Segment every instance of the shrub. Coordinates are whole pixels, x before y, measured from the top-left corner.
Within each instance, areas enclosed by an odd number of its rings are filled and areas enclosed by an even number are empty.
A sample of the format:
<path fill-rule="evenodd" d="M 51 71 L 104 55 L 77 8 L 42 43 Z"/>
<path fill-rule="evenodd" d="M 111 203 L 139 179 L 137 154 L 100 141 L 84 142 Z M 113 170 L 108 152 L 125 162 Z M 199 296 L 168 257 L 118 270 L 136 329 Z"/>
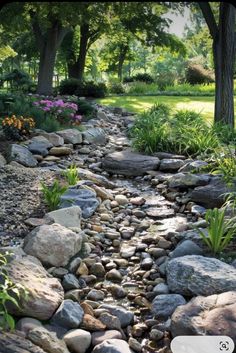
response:
<path fill-rule="evenodd" d="M 128 76 L 130 77 L 127 76 L 123 78 L 123 83 L 130 83 L 135 81 L 135 80 L 134 76 Z"/>
<path fill-rule="evenodd" d="M 1 81 L 4 82 L 10 82 L 12 89 L 21 90 L 24 92 L 26 92 L 33 89 L 34 84 L 33 84 L 32 80 L 29 75 L 29 74 L 22 70 L 15 68 L 17 69 L 12 70 L 11 72 L 1 76 Z"/>
<path fill-rule="evenodd" d="M 16 117 L 14 114 L 13 116 L 4 118 L 2 121 L 2 125 L 3 131 L 7 139 L 23 140 L 23 136 L 24 137 L 29 135 L 34 127 L 35 127 L 35 123 L 33 119 L 31 118 L 22 117 L 24 116 Z"/>
<path fill-rule="evenodd" d="M 69 185 L 76 185 L 79 179 L 78 177 L 78 173 L 76 165 L 72 164 L 66 171 L 62 172 L 62 174 L 65 178 Z"/>
<path fill-rule="evenodd" d="M 9 329 L 13 330 L 15 326 L 15 322 L 13 317 L 9 313 L 7 309 L 7 303 L 12 302 L 16 307 L 20 307 L 19 306 L 18 302 L 21 296 L 27 297 L 27 293 L 23 286 L 19 284 L 14 284 L 9 277 L 5 267 L 7 264 L 7 255 L 11 255 L 7 253 L 4 255 L 0 254 L 0 329 L 3 330 Z"/>
<path fill-rule="evenodd" d="M 164 91 L 165 90 L 167 86 L 173 86 L 175 82 L 175 78 L 173 74 L 167 71 L 166 72 L 162 72 L 158 73 L 158 76 L 156 80 L 158 87 L 160 91 Z"/>
<path fill-rule="evenodd" d="M 232 240 L 236 233 L 236 218 L 226 219 L 226 208 L 219 209 L 215 208 L 213 209 L 206 210 L 206 214 L 205 218 L 208 224 L 207 230 L 208 236 L 201 230 L 197 229 L 203 240 L 209 248 L 215 255 L 223 251 Z"/>
<path fill-rule="evenodd" d="M 68 187 L 64 185 L 60 185 L 58 180 L 55 180 L 53 184 L 50 186 L 45 185 L 45 183 L 41 183 L 44 200 L 48 207 L 50 212 L 51 211 L 55 210 L 59 207 L 60 203 L 60 197 L 67 191 Z"/>
<path fill-rule="evenodd" d="M 146 73 L 139 73 L 134 76 L 134 80 L 137 81 L 148 83 L 154 83 L 154 80 L 150 74 Z"/>
<path fill-rule="evenodd" d="M 233 185 L 235 180 L 236 180 L 236 158 L 234 153 L 228 148 L 226 151 L 225 149 L 220 154 L 220 150 L 214 157 L 214 161 L 212 165 L 213 168 L 211 172 L 214 174 L 218 174 L 222 175 L 222 180 L 224 180 L 229 186 Z"/>
<path fill-rule="evenodd" d="M 189 62 L 186 71 L 186 81 L 191 84 L 193 85 L 197 84 L 208 83 L 214 82 L 214 77 L 213 73 L 209 70 L 207 70 L 199 63 Z"/>
<path fill-rule="evenodd" d="M 59 93 L 62 95 L 74 95 L 81 85 L 81 81 L 77 79 L 73 78 L 69 78 L 71 79 L 66 79 L 62 81 L 61 82 L 59 88 Z"/>
<path fill-rule="evenodd" d="M 92 81 L 88 81 L 90 82 L 83 82 L 78 88 L 76 92 L 77 95 L 80 96 L 98 98 L 104 98 L 107 91 L 107 87 L 106 87 L 105 83 L 99 82 L 101 83 L 96 83 Z"/>
<path fill-rule="evenodd" d="M 110 93 L 117 94 L 121 94 L 125 93 L 125 88 L 123 84 L 121 83 L 112 83 L 114 84 L 110 84 L 109 88 L 108 88 Z"/>
<path fill-rule="evenodd" d="M 59 122 L 53 117 L 47 116 L 45 117 L 44 115 L 44 118 L 42 122 L 41 121 L 37 127 L 49 133 L 57 131 L 61 129 L 61 126 Z"/>
<path fill-rule="evenodd" d="M 87 101 L 85 100 L 80 100 L 79 98 L 78 103 L 78 108 L 77 112 L 83 116 L 83 120 L 85 116 L 85 120 L 91 118 L 95 117 L 96 109 L 94 106 Z"/>

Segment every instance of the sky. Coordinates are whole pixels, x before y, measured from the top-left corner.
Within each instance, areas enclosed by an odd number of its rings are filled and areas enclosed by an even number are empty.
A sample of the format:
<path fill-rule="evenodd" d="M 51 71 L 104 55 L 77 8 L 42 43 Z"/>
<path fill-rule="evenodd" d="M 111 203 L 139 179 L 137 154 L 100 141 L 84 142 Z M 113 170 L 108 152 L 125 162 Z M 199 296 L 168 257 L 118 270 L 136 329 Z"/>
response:
<path fill-rule="evenodd" d="M 190 9 L 186 7 L 184 12 L 183 16 L 179 13 L 174 14 L 170 12 L 167 13 L 164 17 L 171 19 L 173 21 L 169 27 L 169 32 L 175 34 L 179 37 L 183 37 L 184 28 L 187 23 L 189 26 L 191 22 L 190 21 L 189 17 L 190 13 Z"/>

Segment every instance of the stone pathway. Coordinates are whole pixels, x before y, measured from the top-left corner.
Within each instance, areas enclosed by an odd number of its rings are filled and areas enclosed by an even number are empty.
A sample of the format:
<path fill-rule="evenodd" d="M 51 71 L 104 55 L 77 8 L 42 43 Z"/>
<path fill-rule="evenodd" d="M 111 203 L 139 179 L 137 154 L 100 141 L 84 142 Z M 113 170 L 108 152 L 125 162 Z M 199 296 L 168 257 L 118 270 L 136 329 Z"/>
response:
<path fill-rule="evenodd" d="M 153 157 L 143 156 L 132 151 L 130 142 L 127 137 L 127 128 L 132 122 L 132 116 L 116 110 L 117 114 L 105 108 L 99 107 L 99 120 L 90 121 L 86 126 L 91 131 L 86 133 L 84 144 L 77 134 L 71 135 L 74 140 L 68 139 L 68 133 L 60 133 L 69 147 L 57 139 L 61 146 L 48 147 L 52 156 L 59 152 L 58 148 L 74 148 L 73 153 L 63 152 L 59 159 L 48 158 L 44 140 L 43 148 L 44 158 L 37 157 L 39 170 L 56 175 L 73 161 L 79 166 L 80 182 L 63 197 L 64 208 L 50 213 L 43 218 L 27 220 L 32 230 L 25 239 L 22 250 L 15 251 L 15 260 L 9 264 L 9 272 L 13 280 L 22 282 L 32 295 L 33 299 L 23 303 L 21 310 L 12 309 L 15 314 L 22 317 L 17 324 L 17 329 L 25 334 L 24 348 L 33 343 L 31 350 L 27 348 L 27 352 L 36 352 L 35 344 L 42 352 L 111 353 L 151 352 L 160 353 L 171 353 L 169 348 L 172 337 L 178 334 L 198 334 L 202 330 L 193 323 L 201 319 L 203 329 L 211 334 L 224 331 L 226 335 L 235 334 L 236 315 L 235 306 L 236 268 L 213 258 L 204 257 L 206 251 L 196 231 L 192 231 L 193 223 L 205 226 L 203 216 L 205 209 L 201 200 L 204 188 L 215 190 L 215 180 L 222 186 L 218 179 L 213 179 L 208 175 L 188 174 L 199 163 L 169 154 L 158 154 Z M 205 305 L 210 307 L 209 318 L 215 307 L 221 317 L 219 328 L 205 320 Z M 38 154 L 43 142 L 38 138 L 30 148 Z M 206 202 L 221 204 L 217 194 L 213 192 Z M 231 322 L 227 321 L 227 308 L 232 309 Z M 65 202 L 73 196 L 74 203 L 71 208 Z M 190 198 L 193 190 L 195 203 Z M 195 195 L 199 189 L 200 199 Z M 229 325 L 224 329 L 226 320 Z M 222 305 L 217 304 L 218 297 Z M 38 320 L 47 320 L 42 323 Z"/>

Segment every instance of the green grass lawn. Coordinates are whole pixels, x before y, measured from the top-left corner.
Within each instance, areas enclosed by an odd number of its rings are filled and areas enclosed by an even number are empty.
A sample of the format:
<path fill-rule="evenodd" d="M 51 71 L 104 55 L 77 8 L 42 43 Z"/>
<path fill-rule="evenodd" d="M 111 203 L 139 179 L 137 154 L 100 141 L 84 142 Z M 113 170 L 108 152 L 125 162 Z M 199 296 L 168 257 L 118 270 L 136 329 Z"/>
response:
<path fill-rule="evenodd" d="M 200 113 L 208 120 L 212 120 L 214 113 L 214 97 L 189 97 L 177 96 L 179 97 L 171 96 L 115 96 L 96 100 L 97 102 L 104 105 L 111 106 L 122 107 L 128 111 L 136 113 L 140 113 L 150 108 L 153 104 L 158 103 L 164 103 L 169 104 L 175 110 L 180 109 L 184 109 L 193 110 Z M 236 96 L 234 100 L 236 104 Z"/>

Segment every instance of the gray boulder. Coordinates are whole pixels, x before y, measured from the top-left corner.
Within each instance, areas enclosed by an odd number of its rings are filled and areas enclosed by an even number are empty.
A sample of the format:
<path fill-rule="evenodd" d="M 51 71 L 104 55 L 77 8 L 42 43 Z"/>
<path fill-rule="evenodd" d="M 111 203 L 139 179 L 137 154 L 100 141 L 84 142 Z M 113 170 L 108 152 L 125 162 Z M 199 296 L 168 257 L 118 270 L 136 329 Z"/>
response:
<path fill-rule="evenodd" d="M 99 145 L 105 145 L 107 141 L 106 133 L 105 132 L 102 128 L 96 127 L 97 128 L 92 128 L 87 130 L 83 132 L 82 133 L 84 139 L 92 144 Z"/>
<path fill-rule="evenodd" d="M 64 140 L 63 137 L 62 137 L 57 134 L 53 132 L 51 133 L 43 132 L 41 135 L 45 137 L 54 147 L 58 147 L 63 145 L 64 144 Z"/>
<path fill-rule="evenodd" d="M 19 331 L 16 331 L 12 332 L 0 332 L 0 353 L 49 353 L 47 352 L 31 342 L 31 341 L 25 338 L 23 333 L 20 333 Z"/>
<path fill-rule="evenodd" d="M 173 313 L 178 306 L 186 304 L 186 301 L 182 295 L 176 294 L 160 294 L 155 297 L 152 303 L 152 313 L 159 318 L 164 319 L 168 319 Z"/>
<path fill-rule="evenodd" d="M 190 255 L 176 258 L 168 262 L 166 270 L 167 276 L 167 282 L 169 287 L 172 292 L 190 296 L 203 295 L 205 296 L 215 294 L 217 294 L 236 289 L 236 270 L 234 267 L 214 258 L 209 258 L 197 255 Z"/>
<path fill-rule="evenodd" d="M 48 148 L 49 150 L 52 146 L 53 148 L 53 144 L 48 141 L 44 136 L 36 136 L 32 138 L 31 141 L 28 146 L 28 149 L 34 154 L 42 155 L 44 157 L 48 155 Z"/>
<path fill-rule="evenodd" d="M 171 332 L 173 337 L 184 335 L 198 335 L 203 336 L 207 335 L 214 336 L 222 335 L 231 337 L 235 343 L 236 339 L 236 290 L 231 292 L 227 292 L 217 295 L 213 295 L 206 297 L 201 296 L 194 298 L 185 305 L 178 307 L 173 314 L 171 320 Z"/>
<path fill-rule="evenodd" d="M 36 167 L 38 163 L 37 161 L 32 154 L 27 148 L 17 144 L 13 144 L 10 146 L 9 155 L 9 162 L 14 161 L 26 167 Z"/>
<path fill-rule="evenodd" d="M 187 174 L 181 173 L 177 173 L 172 177 L 168 179 L 168 184 L 170 188 L 184 188 L 201 186 L 206 185 L 210 182 L 210 176 L 206 175 Z"/>
<path fill-rule="evenodd" d="M 187 163 L 182 167 L 179 169 L 179 172 L 183 172 L 183 173 L 187 172 L 200 171 L 201 169 L 202 168 L 207 166 L 208 164 L 207 162 L 199 160 L 195 160 L 197 161 L 192 161 Z"/>
<path fill-rule="evenodd" d="M 0 154 L 0 167 L 4 167 L 2 166 L 6 165 L 7 161 L 6 163 L 6 160 L 2 154 Z"/>
<path fill-rule="evenodd" d="M 184 166 L 185 162 L 183 160 L 179 159 L 162 159 L 160 163 L 160 168 L 159 166 L 160 171 L 176 171 L 183 166 Z"/>
<path fill-rule="evenodd" d="M 80 304 L 69 299 L 65 299 L 62 303 L 56 312 L 53 316 L 50 323 L 70 329 L 74 328 L 78 328 L 82 322 L 84 314 L 84 312 Z"/>
<path fill-rule="evenodd" d="M 187 255 L 202 255 L 203 253 L 203 251 L 197 244 L 190 240 L 186 240 L 182 242 L 168 255 L 172 258 L 174 258 L 181 257 Z"/>
<path fill-rule="evenodd" d="M 81 144 L 82 142 L 82 133 L 76 129 L 64 129 L 66 130 L 57 131 L 56 133 L 62 137 L 63 137 L 64 141 L 64 143 L 69 144 Z"/>
<path fill-rule="evenodd" d="M 226 185 L 220 178 L 216 177 L 217 178 L 212 178 L 209 184 L 210 185 L 196 187 L 192 192 L 191 195 L 191 200 L 198 204 L 199 204 L 207 208 L 221 207 L 225 200 L 224 194 L 232 191 L 236 188 L 231 187 L 227 187 Z"/>
<path fill-rule="evenodd" d="M 99 203 L 97 199 L 96 198 L 96 193 L 90 189 L 84 188 L 77 188 L 77 186 L 73 187 L 70 187 L 61 197 L 61 202 L 60 207 L 62 208 L 74 206 L 79 206 L 81 209 L 83 218 L 89 218 L 95 211 L 99 205 Z"/>
<path fill-rule="evenodd" d="M 79 252 L 82 246 L 83 237 L 81 233 L 76 233 L 60 225 L 60 224 L 55 223 L 51 225 L 43 225 L 35 228 L 28 234 L 24 240 L 24 251 L 28 254 L 37 257 L 42 263 L 46 265 L 60 267 L 66 266 L 71 258 Z"/>
<path fill-rule="evenodd" d="M 123 340 L 117 339 L 109 339 L 96 346 L 95 347 L 92 352 L 93 353 L 132 353 L 127 342 Z"/>
<path fill-rule="evenodd" d="M 120 152 L 116 152 L 109 154 L 103 159 L 102 164 L 103 168 L 107 171 L 114 174 L 120 174 L 130 176 L 137 176 L 142 175 L 151 170 L 157 170 L 159 166 L 160 162 L 158 158 L 127 151 Z"/>
<path fill-rule="evenodd" d="M 81 220 L 82 214 L 81 210 L 79 206 L 71 206 L 73 207 L 69 207 L 60 209 L 47 213 L 44 218 L 48 218 L 52 219 L 54 223 L 57 223 L 65 227 L 72 228 L 76 228 L 80 229 L 81 227 Z"/>

